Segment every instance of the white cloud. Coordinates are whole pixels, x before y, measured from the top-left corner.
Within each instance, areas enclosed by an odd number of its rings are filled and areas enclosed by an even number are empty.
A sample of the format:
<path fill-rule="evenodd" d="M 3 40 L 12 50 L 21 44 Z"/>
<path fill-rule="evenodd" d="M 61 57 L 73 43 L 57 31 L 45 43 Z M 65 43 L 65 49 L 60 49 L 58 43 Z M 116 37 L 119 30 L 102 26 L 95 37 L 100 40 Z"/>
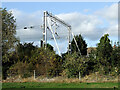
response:
<path fill-rule="evenodd" d="M 40 40 L 42 37 L 42 32 L 41 28 L 42 22 L 42 17 L 41 19 L 42 15 L 42 11 L 38 11 L 31 13 L 26 13 L 22 11 L 16 9 L 12 9 L 8 11 L 12 11 L 13 14 L 16 20 L 17 28 L 17 36 L 21 39 L 19 40 L 24 41 L 28 40 L 26 41 L 33 40 Z M 33 26 L 35 27 L 33 29 L 27 28 L 29 29 L 24 29 L 24 27 L 30 27 Z"/>
<path fill-rule="evenodd" d="M 118 37 L 118 3 L 115 3 L 110 6 L 107 6 L 100 10 L 95 12 L 95 16 L 96 15 L 100 17 L 101 17 L 107 21 L 108 25 L 108 26 L 109 27 L 105 28 L 105 32 L 103 33 L 107 33 L 111 36 L 109 37 L 116 38 L 117 41 Z"/>
<path fill-rule="evenodd" d="M 88 14 L 86 15 L 79 12 L 66 13 L 62 13 L 57 15 L 55 15 L 71 25 L 72 26 L 72 30 L 75 35 L 80 34 L 86 39 L 93 41 L 95 41 L 99 40 L 102 35 L 106 33 L 109 33 L 111 37 L 116 37 L 117 39 L 118 31 L 117 33 L 118 27 L 118 22 L 117 24 L 118 16 L 118 4 L 116 3 L 110 6 L 106 6 L 103 8 L 94 12 L 93 14 L 89 15 Z M 37 11 L 32 13 L 26 13 L 22 11 L 15 9 L 11 9 L 11 10 L 17 21 L 17 26 L 18 24 L 17 31 L 17 36 L 19 36 L 22 42 L 23 41 L 32 41 L 39 40 L 39 42 L 42 38 L 42 29 L 39 27 L 41 26 L 43 22 L 42 20 L 43 14 L 42 9 L 41 11 Z M 66 28 L 62 26 L 60 27 L 59 27 L 57 31 L 60 36 L 60 42 L 57 42 L 61 45 L 59 45 L 60 49 L 62 52 L 66 50 L 66 46 L 65 48 L 64 45 L 67 46 L 67 42 L 68 42 L 66 38 L 68 37 L 68 33 L 67 28 Z M 33 29 L 23 30 L 24 26 L 30 26 L 32 25 L 37 27 Z M 52 36 L 48 30 L 48 40 L 50 41 Z M 89 11 L 87 9 L 83 11 Z M 107 21 L 107 26 L 106 24 Z M 61 43 L 62 42 L 64 43 Z"/>
<path fill-rule="evenodd" d="M 56 15 L 59 17 L 63 19 L 64 21 L 69 22 L 69 23 L 72 27 L 72 30 L 75 35 L 77 34 L 81 34 L 87 38 L 93 40 L 95 40 L 99 38 L 100 35 L 101 37 L 102 32 L 103 34 L 104 28 L 103 30 L 100 28 L 97 27 L 103 23 L 102 21 L 98 19 L 98 17 L 94 15 L 84 15 L 80 13 L 76 12 L 73 13 L 65 14 Z M 99 31 L 102 30 L 101 32 Z"/>
<path fill-rule="evenodd" d="M 37 40 L 41 40 L 42 36 L 41 37 L 42 33 L 40 30 L 32 29 L 28 29 L 26 30 L 22 29 L 18 29 L 17 31 L 17 35 L 20 39 L 22 41 L 30 41 L 28 40 L 32 41 L 30 40 L 34 41 Z"/>
<path fill-rule="evenodd" d="M 111 26 L 107 29 L 105 33 L 109 33 L 110 36 L 115 37 L 116 36 L 117 38 L 118 34 L 118 25 L 117 24 L 112 26 Z"/>
<path fill-rule="evenodd" d="M 95 12 L 95 14 L 101 17 L 103 17 L 103 18 L 108 20 L 111 25 L 117 22 L 118 18 L 118 3 L 115 3 L 110 6 L 106 6 L 102 9 L 98 11 Z"/>
<path fill-rule="evenodd" d="M 22 11 L 21 11 L 17 9 L 10 9 L 9 12 L 13 12 L 12 13 L 15 18 L 17 18 L 22 15 Z"/>

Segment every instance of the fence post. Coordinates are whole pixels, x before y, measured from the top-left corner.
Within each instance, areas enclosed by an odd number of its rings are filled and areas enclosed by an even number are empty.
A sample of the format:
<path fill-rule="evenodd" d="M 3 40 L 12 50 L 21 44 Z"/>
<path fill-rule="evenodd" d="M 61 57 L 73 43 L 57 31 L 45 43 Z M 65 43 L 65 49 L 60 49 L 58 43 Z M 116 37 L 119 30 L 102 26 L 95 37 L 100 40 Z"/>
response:
<path fill-rule="evenodd" d="M 35 79 L 35 69 L 34 71 L 34 81 Z"/>
<path fill-rule="evenodd" d="M 96 71 L 96 80 L 98 80 L 98 75 Z"/>
<path fill-rule="evenodd" d="M 81 80 L 80 70 L 79 73 L 79 80 Z"/>

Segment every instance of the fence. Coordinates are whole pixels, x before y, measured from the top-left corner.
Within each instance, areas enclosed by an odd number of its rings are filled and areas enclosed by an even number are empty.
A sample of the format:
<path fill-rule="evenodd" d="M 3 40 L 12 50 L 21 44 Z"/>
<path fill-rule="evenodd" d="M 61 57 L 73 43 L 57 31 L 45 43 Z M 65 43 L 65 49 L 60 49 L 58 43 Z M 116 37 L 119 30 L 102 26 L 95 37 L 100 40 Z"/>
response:
<path fill-rule="evenodd" d="M 44 81 L 42 82 L 57 80 L 55 79 L 56 77 L 58 82 L 62 81 L 66 81 L 64 80 L 68 81 L 65 79 L 69 79 L 68 78 L 61 75 L 62 76 L 52 77 L 52 78 L 46 74 L 42 74 L 39 72 L 36 71 L 38 70 L 30 70 L 28 73 L 28 70 L 24 70 L 24 72 L 20 73 L 21 72 L 13 73 L 8 72 L 6 75 L 6 80 L 3 80 L 4 83 L 4 81 L 7 82 L 26 82 L 39 81 L 37 82 L 42 81 Z M 89 75 L 87 75 L 83 77 L 69 78 L 71 80 L 75 81 L 75 80 L 79 81 L 88 82 L 100 82 L 111 81 L 115 82 L 113 81 L 117 82 L 118 80 L 118 76 L 112 76 L 111 74 L 107 75 L 103 75 L 97 72 L 96 72 L 94 73 L 93 73 Z M 80 73 L 79 74 L 80 76 Z"/>

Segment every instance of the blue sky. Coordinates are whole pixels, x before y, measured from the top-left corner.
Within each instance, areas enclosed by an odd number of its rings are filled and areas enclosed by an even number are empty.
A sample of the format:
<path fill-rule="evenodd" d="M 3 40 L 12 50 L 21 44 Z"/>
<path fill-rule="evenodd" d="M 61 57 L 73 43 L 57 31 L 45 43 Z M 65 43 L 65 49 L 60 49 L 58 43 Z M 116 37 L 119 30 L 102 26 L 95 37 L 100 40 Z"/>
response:
<path fill-rule="evenodd" d="M 51 2 L 3 2 L 2 5 L 2 7 L 7 7 L 7 9 L 10 9 L 15 8 L 23 11 L 26 12 L 30 13 L 33 12 L 40 10 L 46 10 L 50 11 L 55 14 L 65 13 L 76 12 L 80 12 L 84 13 L 84 11 L 82 10 L 89 9 L 90 9 L 90 12 L 87 14 L 91 14 L 93 12 L 106 6 L 109 6 L 113 4 L 112 2 L 107 3 L 109 2 L 53 2 L 55 3 Z"/>
<path fill-rule="evenodd" d="M 47 11 L 51 12 L 55 15 L 56 15 L 66 22 L 70 24 L 71 24 L 73 33 L 76 35 L 78 34 L 82 34 L 88 45 L 88 47 L 95 47 L 96 45 L 99 41 L 100 37 L 106 33 L 108 33 L 110 34 L 110 38 L 112 41 L 116 41 L 118 40 L 117 31 L 117 3 L 107 2 L 65 2 L 3 2 L 2 5 L 3 9 L 5 7 L 8 9 L 6 10 L 11 10 L 17 21 L 17 25 L 22 29 L 18 29 L 17 32 L 17 36 L 20 37 L 21 41 L 24 42 L 34 41 L 36 43 L 34 44 L 39 44 L 39 40 L 42 39 L 42 35 L 41 30 L 40 30 L 37 28 L 33 30 L 24 30 L 21 28 L 27 25 L 42 25 L 42 23 L 43 11 L 47 10 Z M 67 49 L 67 45 L 68 45 L 66 37 L 66 35 L 62 35 L 63 31 L 61 32 L 60 30 L 66 28 L 61 28 L 58 32 L 61 33 L 61 37 L 65 37 L 60 40 L 57 40 L 60 47 L 61 52 L 65 52 Z M 48 42 L 53 45 L 55 46 L 55 43 L 51 40 L 49 38 Z M 64 34 L 66 33 L 65 31 Z M 50 38 L 50 33 L 49 36 Z"/>

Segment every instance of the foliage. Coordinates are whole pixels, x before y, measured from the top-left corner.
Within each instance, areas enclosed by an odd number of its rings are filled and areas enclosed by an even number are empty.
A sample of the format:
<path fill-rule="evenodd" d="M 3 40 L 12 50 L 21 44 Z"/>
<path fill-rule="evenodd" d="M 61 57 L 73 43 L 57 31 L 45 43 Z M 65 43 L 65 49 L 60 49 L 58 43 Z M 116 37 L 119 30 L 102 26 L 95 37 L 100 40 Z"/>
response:
<path fill-rule="evenodd" d="M 98 69 L 98 60 L 96 58 L 96 50 L 95 50 L 92 48 L 90 53 L 89 54 L 88 60 L 89 58 L 88 62 L 88 66 L 87 69 L 89 73 L 93 73 L 97 71 Z"/>
<path fill-rule="evenodd" d="M 118 44 L 117 46 L 113 48 L 113 51 L 111 57 L 111 66 L 112 70 L 111 70 L 114 75 L 119 74 L 119 71 L 118 71 L 120 63 L 120 46 Z"/>
<path fill-rule="evenodd" d="M 29 62 L 29 60 L 31 57 L 33 53 L 31 53 L 37 49 L 38 48 L 34 46 L 33 43 L 25 43 L 23 44 L 19 43 L 18 45 L 17 43 L 16 52 L 18 56 L 18 59 L 21 61 L 25 62 Z"/>
<path fill-rule="evenodd" d="M 90 73 L 97 72 L 97 71 L 103 74 L 107 74 L 110 73 L 113 75 L 117 75 L 120 63 L 120 47 L 118 42 L 116 47 L 112 47 L 111 43 L 110 45 L 110 39 L 107 37 L 110 35 L 106 34 L 101 37 L 100 41 L 97 45 L 96 51 L 95 49 L 91 50 L 91 52 L 88 57 L 84 55 L 87 55 L 87 45 L 85 41 L 81 35 L 76 35 L 75 38 L 77 42 L 79 48 L 81 52 L 81 57 L 79 54 L 78 49 L 76 45 L 74 40 L 72 40 L 71 45 L 72 54 L 68 54 L 68 52 L 67 52 L 61 55 L 63 56 L 61 57 L 55 53 L 52 46 L 49 44 L 47 44 L 47 49 L 41 48 L 38 47 L 33 45 L 33 43 L 26 43 L 22 44 L 18 42 L 20 41 L 16 38 L 16 21 L 13 16 L 12 13 L 7 11 L 6 8 L 4 9 L 0 9 L 0 10 L 2 13 L 2 57 L 3 63 L 2 61 L 3 68 L 2 72 L 3 78 L 4 80 L 8 75 L 12 74 L 19 75 L 24 78 L 24 77 L 28 77 L 32 75 L 33 74 L 33 70 L 35 70 L 37 76 L 42 75 L 49 77 L 59 76 L 63 74 L 59 74 L 63 72 L 69 77 L 78 77 L 80 71 L 81 76 L 85 76 L 85 75 Z M 31 71 L 32 69 L 32 73 Z"/>
<path fill-rule="evenodd" d="M 44 48 L 39 48 L 34 52 L 32 53 L 34 53 L 30 60 L 30 61 L 35 67 L 35 69 L 37 72 L 38 73 L 41 75 L 42 75 L 53 76 L 51 77 L 58 75 L 60 71 L 60 68 L 59 68 L 61 65 L 61 59 L 57 54 L 56 56 L 55 52 L 48 49 L 45 50 Z"/>
<path fill-rule="evenodd" d="M 71 55 L 67 55 L 66 58 L 64 65 L 65 69 L 69 70 L 68 71 L 67 73 L 68 77 L 78 77 L 80 71 L 81 75 L 82 76 L 83 76 L 88 73 L 87 68 L 88 63 L 88 59 L 86 57 L 82 57 L 81 55 L 81 57 L 75 52 Z"/>
<path fill-rule="evenodd" d="M 116 48 L 113 49 L 111 44 L 110 43 L 110 39 L 108 38 L 109 34 L 105 34 L 105 35 L 101 37 L 100 42 L 99 44 L 98 42 L 97 51 L 97 58 L 98 62 L 97 65 L 98 65 L 100 69 L 98 69 L 102 72 L 100 73 L 106 74 L 110 73 L 111 71 L 111 73 L 115 72 L 115 69 L 113 68 L 117 67 L 118 63 L 117 65 L 116 62 L 117 64 L 119 59 L 117 54 L 118 52 Z"/>
<path fill-rule="evenodd" d="M 3 56 L 8 53 L 8 51 L 12 48 L 14 48 L 15 42 L 16 44 L 19 40 L 16 38 L 15 34 L 16 36 L 16 23 L 15 25 L 16 21 L 17 20 L 15 20 L 13 15 L 12 14 L 12 13 L 7 11 L 5 7 L 4 9 L 2 9 L 0 10 L 2 13 L 2 44 L 3 42 L 2 49 L 2 54 Z"/>
<path fill-rule="evenodd" d="M 52 77 L 57 76 L 59 76 L 62 71 L 62 60 L 60 56 L 59 55 L 55 55 L 55 57 L 56 59 L 50 61 L 50 66 L 51 66 L 48 71 L 48 75 Z"/>
<path fill-rule="evenodd" d="M 98 56 L 104 58 L 102 59 L 107 59 L 111 56 L 112 48 L 111 44 L 110 43 L 110 39 L 108 38 L 109 34 L 105 34 L 105 35 L 101 37 L 100 42 L 99 44 L 98 42 L 97 50 L 97 54 Z"/>
<path fill-rule="evenodd" d="M 47 47 L 48 49 L 52 51 L 55 51 L 53 50 L 53 46 L 51 46 L 48 42 Z"/>
<path fill-rule="evenodd" d="M 7 72 L 8 76 L 14 76 L 18 75 L 23 78 L 25 78 L 33 75 L 33 71 L 31 67 L 30 68 L 31 65 L 27 63 L 19 62 L 17 62 L 17 63 L 10 67 L 8 71 Z"/>
<path fill-rule="evenodd" d="M 9 55 L 10 56 L 11 56 L 11 52 L 14 51 L 14 47 L 17 42 L 20 41 L 16 38 L 15 33 L 16 35 L 16 25 L 15 24 L 16 20 L 15 20 L 13 15 L 12 14 L 12 13 L 7 11 L 5 7 L 4 9 L 0 9 L 0 11 L 2 14 L 2 63 L 3 69 L 2 67 L 3 71 L 2 69 L 3 73 L 3 78 L 5 78 L 6 74 L 6 72 L 13 63 L 13 61 L 10 61 Z"/>
<path fill-rule="evenodd" d="M 58 76 L 62 69 L 61 66 L 62 68 L 62 60 L 60 56 L 55 54 L 55 52 L 50 50 L 48 47 L 46 50 L 44 48 L 40 48 L 33 46 L 33 43 L 29 43 L 21 44 L 19 43 L 16 48 L 16 50 L 13 54 L 8 57 L 10 58 L 4 57 L 5 58 L 7 62 L 5 63 L 8 63 L 8 61 L 12 61 L 11 63 L 15 64 L 13 65 L 9 68 L 8 68 L 7 72 L 11 72 L 15 73 L 16 70 L 16 76 L 17 74 L 20 75 L 22 77 L 24 77 L 24 75 L 31 76 L 31 71 L 32 70 L 35 70 L 37 76 L 42 75 L 54 77 L 54 76 Z M 10 73 L 6 73 L 6 75 L 8 74 Z M 31 68 L 31 70 L 29 69 Z M 11 60 L 12 59 L 14 60 Z"/>
<path fill-rule="evenodd" d="M 3 77 L 2 77 L 4 80 L 7 76 L 7 71 L 13 64 L 17 63 L 18 59 L 17 54 L 16 56 L 16 52 L 13 52 L 6 54 L 1 58 L 5 61 L 3 62 L 2 63 L 2 67 L 3 65 L 2 69 L 3 75 L 2 73 Z"/>
<path fill-rule="evenodd" d="M 75 38 L 81 53 L 81 55 L 87 55 L 87 45 L 85 41 L 81 35 L 76 35 Z M 71 47 L 72 53 L 77 52 L 79 53 L 78 49 L 75 43 L 74 38 L 71 43 Z"/>

